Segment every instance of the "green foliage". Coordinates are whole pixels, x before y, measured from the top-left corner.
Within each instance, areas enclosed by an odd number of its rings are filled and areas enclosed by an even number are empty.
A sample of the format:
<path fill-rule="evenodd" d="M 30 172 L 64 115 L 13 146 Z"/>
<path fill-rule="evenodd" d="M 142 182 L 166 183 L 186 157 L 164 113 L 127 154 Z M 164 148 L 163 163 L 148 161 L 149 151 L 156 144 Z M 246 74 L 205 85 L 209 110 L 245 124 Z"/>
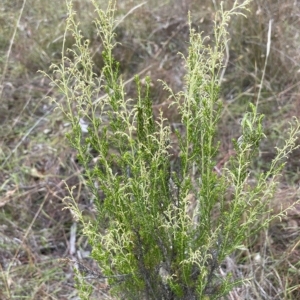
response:
<path fill-rule="evenodd" d="M 75 270 L 76 278 L 75 276 L 76 287 L 78 290 L 80 299 L 85 300 L 89 300 L 93 290 L 93 287 L 86 282 L 84 277 L 83 274 L 81 274 L 79 270 L 75 269 L 74 272 Z"/>
<path fill-rule="evenodd" d="M 219 99 L 220 84 L 219 79 L 223 64 L 223 53 L 228 38 L 226 27 L 232 15 L 241 15 L 250 1 L 244 1 L 241 5 L 236 2 L 230 11 L 220 10 L 216 17 L 213 46 L 208 45 L 203 37 L 190 26 L 190 43 L 188 57 L 183 57 L 186 66 L 185 89 L 176 95 L 164 84 L 172 96 L 173 104 L 177 104 L 185 130 L 184 136 L 177 132 L 180 150 L 179 166 L 176 170 L 171 162 L 170 128 L 164 125 L 162 114 L 156 121 L 153 116 L 149 77 L 142 81 L 136 76 L 137 99 L 127 99 L 124 90 L 124 85 L 120 77 L 118 63 L 114 60 L 112 52 L 116 44 L 114 32 L 114 4 L 110 1 L 106 11 L 101 10 L 93 0 L 97 14 L 95 24 L 101 41 L 104 64 L 101 74 L 95 74 L 88 41 L 84 39 L 74 19 L 74 12 L 70 2 L 66 33 L 72 33 L 75 43 L 73 49 L 63 49 L 62 64 L 53 66 L 55 76 L 52 81 L 65 97 L 66 103 L 56 103 L 72 125 L 72 130 L 68 135 L 69 142 L 78 151 L 78 158 L 84 169 L 85 181 L 93 196 L 98 219 L 86 221 L 71 194 L 67 205 L 82 223 L 93 249 L 92 256 L 99 264 L 104 275 L 108 277 L 113 293 L 121 298 L 134 299 L 216 299 L 229 293 L 235 284 L 230 275 L 220 271 L 220 266 L 226 257 L 242 246 L 250 227 L 252 235 L 272 221 L 265 216 L 276 185 L 276 179 L 283 166 L 283 160 L 296 147 L 295 143 L 299 128 L 299 122 L 293 127 L 284 147 L 277 152 L 268 172 L 260 174 L 250 186 L 249 179 L 252 175 L 249 166 L 258 149 L 260 141 L 264 137 L 262 126 L 263 116 L 258 114 L 255 106 L 251 105 L 241 122 L 242 136 L 233 142 L 235 153 L 222 171 L 217 173 L 215 168 L 219 145 L 216 139 L 216 132 L 222 109 L 222 103 Z M 80 287 L 82 295 L 91 291 L 84 284 Z M 88 132 L 84 133 L 82 122 L 88 124 Z"/>

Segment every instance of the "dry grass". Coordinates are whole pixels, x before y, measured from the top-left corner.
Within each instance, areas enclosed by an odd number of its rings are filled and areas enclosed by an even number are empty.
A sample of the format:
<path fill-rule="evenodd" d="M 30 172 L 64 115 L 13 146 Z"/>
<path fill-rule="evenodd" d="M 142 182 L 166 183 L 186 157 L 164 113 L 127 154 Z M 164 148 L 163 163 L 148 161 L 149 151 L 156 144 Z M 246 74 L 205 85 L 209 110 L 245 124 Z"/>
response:
<path fill-rule="evenodd" d="M 79 224 L 76 232 L 71 231 L 74 222 L 69 212 L 63 209 L 63 198 L 67 193 L 61 180 L 66 180 L 69 185 L 76 185 L 78 203 L 86 213 L 87 218 L 93 218 L 93 211 L 80 176 L 80 169 L 75 154 L 66 143 L 64 134 L 68 128 L 62 116 L 45 97 L 51 95 L 59 99 L 60 95 L 49 87 L 48 81 L 36 72 L 40 69 L 47 71 L 50 63 L 58 59 L 60 55 L 66 10 L 64 4 L 42 0 L 27 0 L 17 25 L 21 5 L 19 1 L 5 0 L 0 3 L 0 69 L 1 76 L 0 129 L 0 299 L 77 299 L 74 283 L 72 264 L 64 264 L 60 258 L 77 258 L 93 269 L 97 269 L 86 256 L 89 252 L 89 245 L 81 234 Z M 224 79 L 222 95 L 225 107 L 219 134 L 222 141 L 221 155 L 218 159 L 218 167 L 222 167 L 231 151 L 230 140 L 237 136 L 240 119 L 249 101 L 255 102 L 258 94 L 265 58 L 269 19 L 273 19 L 271 50 L 260 102 L 260 110 L 266 114 L 265 125 L 269 139 L 262 144 L 259 162 L 253 163 L 257 169 L 263 169 L 274 155 L 273 148 L 284 140 L 284 131 L 292 115 L 300 116 L 299 72 L 300 68 L 299 48 L 300 44 L 299 25 L 300 4 L 296 1 L 254 0 L 247 19 L 234 19 L 230 27 L 231 40 L 228 46 L 228 62 Z M 168 109 L 166 93 L 156 81 L 160 77 L 178 92 L 183 86 L 183 66 L 177 52 L 187 52 L 188 29 L 186 14 L 192 8 L 194 25 L 206 34 L 211 32 L 215 1 L 206 1 L 200 5 L 194 0 L 159 1 L 152 0 L 145 4 L 139 1 L 127 1 L 118 4 L 120 22 L 116 29 L 120 43 L 115 54 L 121 65 L 122 75 L 127 82 L 127 93 L 133 97 L 135 93 L 131 79 L 134 74 L 151 75 L 153 82 L 154 111 L 161 107 L 173 126 L 181 125 L 177 113 Z M 224 264 L 237 278 L 250 279 L 248 284 L 233 291 L 230 299 L 300 299 L 299 272 L 300 248 L 299 209 L 288 213 L 286 219 L 274 221 L 270 228 L 253 240 L 245 242 L 246 248 L 228 259 Z M 299 199 L 299 192 L 295 186 L 299 184 L 299 152 L 289 158 L 286 170 L 282 177 L 281 187 L 274 200 L 273 207 L 277 209 Z M 101 68 L 101 48 L 90 20 L 93 12 L 87 1 L 75 1 L 84 34 L 90 39 L 96 67 Z M 95 279 L 90 281 L 94 288 L 94 299 L 109 299 L 106 283 Z M 227 6 L 233 1 L 226 1 Z M 15 28 L 16 34 L 12 41 Z"/>

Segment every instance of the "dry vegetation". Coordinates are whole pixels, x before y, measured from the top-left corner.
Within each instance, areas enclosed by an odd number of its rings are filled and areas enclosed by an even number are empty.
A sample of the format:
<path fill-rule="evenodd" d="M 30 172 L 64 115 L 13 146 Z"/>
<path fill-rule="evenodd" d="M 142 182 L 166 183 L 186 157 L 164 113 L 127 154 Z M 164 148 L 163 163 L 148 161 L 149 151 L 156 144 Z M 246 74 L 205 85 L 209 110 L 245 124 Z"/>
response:
<path fill-rule="evenodd" d="M 90 249 L 85 238 L 67 210 L 61 210 L 64 206 L 62 200 L 67 193 L 62 179 L 71 186 L 75 185 L 78 203 L 89 217 L 93 218 L 93 210 L 81 179 L 81 171 L 76 159 L 76 155 L 66 142 L 64 135 L 68 127 L 62 116 L 47 99 L 47 95 L 60 99 L 61 95 L 49 86 L 49 82 L 37 70 L 48 71 L 50 64 L 60 58 L 66 10 L 65 5 L 57 1 L 33 0 L 24 1 L 24 8 L 19 0 L 2 0 L 0 6 L 0 209 L 0 299 L 78 299 L 74 285 L 73 266 L 60 259 L 77 259 L 94 271 L 98 268 L 87 258 Z M 300 61 L 300 2 L 292 0 L 277 1 L 269 0 L 253 0 L 247 19 L 239 18 L 233 19 L 229 29 L 231 34 L 227 52 L 227 66 L 223 80 L 222 95 L 224 110 L 219 135 L 222 142 L 222 150 L 216 168 L 221 168 L 231 152 L 231 139 L 238 136 L 239 124 L 242 114 L 249 102 L 256 102 L 264 66 L 269 20 L 273 19 L 271 50 L 261 94 L 260 109 L 266 116 L 264 123 L 268 139 L 262 143 L 259 160 L 254 163 L 257 170 L 263 170 L 275 154 L 274 147 L 283 143 L 288 123 L 294 115 L 300 118 L 300 95 L 299 91 Z M 119 45 L 114 56 L 120 61 L 123 79 L 127 81 L 127 93 L 133 97 L 135 93 L 132 79 L 134 74 L 149 75 L 153 80 L 152 96 L 155 113 L 160 106 L 172 125 L 180 127 L 180 120 L 174 110 L 169 109 L 166 101 L 168 96 L 156 79 L 164 79 L 176 92 L 182 88 L 183 68 L 178 52 L 186 52 L 189 33 L 187 23 L 187 13 L 191 9 L 193 26 L 206 34 L 211 34 L 213 14 L 220 1 L 175 0 L 171 1 L 150 0 L 146 4 L 136 0 L 117 1 L 119 24 L 116 29 Z M 274 221 L 268 229 L 253 240 L 245 240 L 246 248 L 228 259 L 227 264 L 238 278 L 250 278 L 249 283 L 232 292 L 230 299 L 300 299 L 300 276 L 299 272 L 300 250 L 300 207 L 296 207 L 282 220 Z M 272 204 L 275 211 L 299 199 L 299 174 L 300 163 L 298 150 L 289 159 L 281 180 L 280 188 Z M 93 11 L 87 0 L 74 2 L 84 35 L 91 40 L 91 47 L 96 68 L 101 69 L 101 48 L 93 26 L 90 22 Z M 110 299 L 106 283 L 94 278 L 91 283 L 94 287 L 94 299 Z M 230 8 L 231 0 L 225 3 Z M 73 44 L 70 36 L 68 42 Z"/>

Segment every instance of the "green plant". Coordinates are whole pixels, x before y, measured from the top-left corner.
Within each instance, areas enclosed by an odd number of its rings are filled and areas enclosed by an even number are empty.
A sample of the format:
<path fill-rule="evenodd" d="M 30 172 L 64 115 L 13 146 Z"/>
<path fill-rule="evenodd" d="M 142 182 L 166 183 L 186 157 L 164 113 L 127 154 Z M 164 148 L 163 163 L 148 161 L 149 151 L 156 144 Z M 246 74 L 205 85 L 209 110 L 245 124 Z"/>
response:
<path fill-rule="evenodd" d="M 283 148 L 279 149 L 267 172 L 254 176 L 249 168 L 251 162 L 259 147 L 259 143 L 264 136 L 262 125 L 263 116 L 257 113 L 257 107 L 251 104 L 249 111 L 245 113 L 241 123 L 241 137 L 233 142 L 235 152 L 221 172 L 216 172 L 215 161 L 219 146 L 215 136 L 222 109 L 222 103 L 219 99 L 220 73 L 223 67 L 223 55 L 228 37 L 226 28 L 231 16 L 242 15 L 250 0 L 246 0 L 241 4 L 235 1 L 232 9 L 228 11 L 220 10 L 215 17 L 214 42 L 210 43 L 190 26 L 189 56 L 183 57 L 186 66 L 185 91 L 176 94 L 164 83 L 172 98 L 172 104 L 176 104 L 185 130 L 184 134 L 176 133 L 180 150 L 176 168 L 171 161 L 172 146 L 169 127 L 164 125 L 162 114 L 158 119 L 153 119 L 152 104 L 150 96 L 150 79 L 141 80 L 136 75 L 137 99 L 127 99 L 124 90 L 124 84 L 119 75 L 119 64 L 113 59 L 113 50 L 116 44 L 114 32 L 114 5 L 111 0 L 106 11 L 100 9 L 95 1 L 91 0 L 97 11 L 96 27 L 102 42 L 102 53 L 104 64 L 101 74 L 94 74 L 88 39 L 84 39 L 74 18 L 71 1 L 68 5 L 69 11 L 65 36 L 71 32 L 75 41 L 73 49 L 63 49 L 62 63 L 54 66 L 53 84 L 65 95 L 65 103 L 57 103 L 73 127 L 67 138 L 78 153 L 78 159 L 84 168 L 85 182 L 92 194 L 97 212 L 97 220 L 86 220 L 72 196 L 72 187 L 67 205 L 83 226 L 84 232 L 88 237 L 93 249 L 92 256 L 99 264 L 105 277 L 109 279 L 113 294 L 125 299 L 216 299 L 229 293 L 238 282 L 234 280 L 220 267 L 225 258 L 241 247 L 247 235 L 254 234 L 267 225 L 275 216 L 267 217 L 268 205 L 276 187 L 277 179 L 284 165 L 283 161 L 296 146 L 296 141 L 300 126 L 296 119 Z"/>

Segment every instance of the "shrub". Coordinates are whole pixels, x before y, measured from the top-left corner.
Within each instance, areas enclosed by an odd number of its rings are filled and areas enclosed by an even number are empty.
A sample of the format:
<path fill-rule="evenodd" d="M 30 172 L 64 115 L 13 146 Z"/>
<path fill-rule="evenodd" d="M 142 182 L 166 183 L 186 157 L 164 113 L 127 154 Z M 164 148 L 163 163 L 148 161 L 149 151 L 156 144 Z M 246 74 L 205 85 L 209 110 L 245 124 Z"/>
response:
<path fill-rule="evenodd" d="M 243 14 L 250 0 L 246 0 L 241 4 L 235 1 L 232 9 L 228 11 L 221 9 L 216 15 L 213 43 L 193 29 L 190 22 L 189 56 L 183 58 L 186 67 L 185 90 L 176 94 L 164 83 L 164 88 L 170 91 L 171 105 L 177 105 L 185 133 L 175 132 L 180 150 L 176 165 L 172 161 L 171 128 L 165 124 L 162 114 L 155 120 L 153 116 L 149 77 L 142 80 L 136 75 L 137 99 L 127 99 L 119 72 L 119 65 L 113 57 L 113 50 L 116 44 L 114 30 L 114 3 L 110 0 L 106 11 L 99 8 L 95 1 L 91 0 L 97 12 L 95 23 L 101 42 L 104 65 L 100 75 L 94 73 L 92 56 L 89 50 L 89 41 L 84 39 L 74 18 L 75 14 L 70 1 L 65 37 L 71 33 L 75 41 L 73 49 L 63 49 L 62 64 L 53 66 L 54 74 L 51 78 L 54 84 L 64 95 L 65 102 L 57 104 L 73 127 L 67 137 L 70 143 L 78 152 L 78 159 L 84 169 L 84 180 L 93 197 L 97 213 L 96 220 L 86 220 L 74 200 L 71 189 L 67 205 L 81 223 L 92 247 L 92 256 L 99 264 L 105 278 L 109 280 L 112 293 L 125 299 L 215 299 L 228 294 L 237 283 L 220 265 L 227 256 L 242 247 L 246 236 L 254 234 L 267 225 L 275 216 L 267 218 L 268 206 L 287 155 L 296 147 L 299 124 L 296 120 L 284 145 L 279 149 L 267 172 L 254 176 L 250 169 L 250 163 L 257 153 L 260 141 L 264 137 L 262 125 L 263 117 L 257 111 L 257 106 L 250 105 L 241 122 L 241 137 L 233 141 L 234 153 L 222 171 L 215 168 L 219 145 L 215 138 L 222 110 L 222 103 L 219 98 L 220 84 L 220 74 L 223 68 L 224 51 L 228 37 L 226 29 L 231 16 Z M 82 298 L 87 298 L 90 292 L 82 279 L 78 280 Z"/>

